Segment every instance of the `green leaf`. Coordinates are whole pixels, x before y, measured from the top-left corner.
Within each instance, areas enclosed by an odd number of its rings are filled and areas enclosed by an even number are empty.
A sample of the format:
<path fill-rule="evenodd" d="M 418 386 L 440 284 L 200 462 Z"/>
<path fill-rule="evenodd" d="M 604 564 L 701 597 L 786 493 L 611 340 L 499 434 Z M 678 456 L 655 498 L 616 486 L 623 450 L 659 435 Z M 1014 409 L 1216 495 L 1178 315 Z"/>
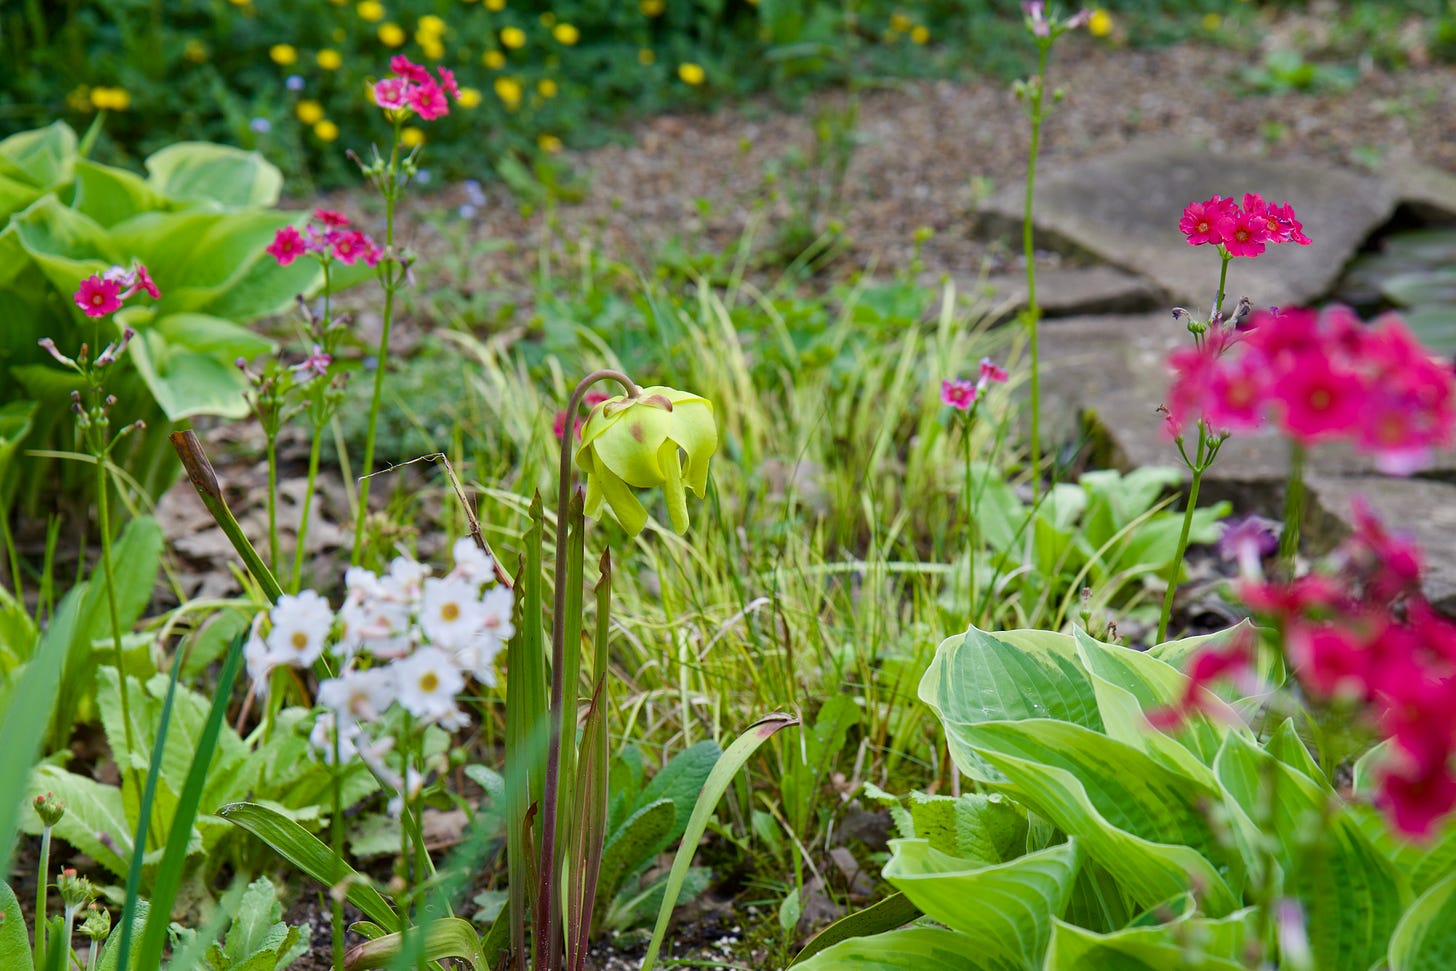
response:
<path fill-rule="evenodd" d="M 278 202 L 283 183 L 282 173 L 259 154 L 227 146 L 201 142 L 178 142 L 164 148 L 147 158 L 148 183 L 158 194 L 177 201 L 216 204 L 225 207 L 272 207 Z"/>
<path fill-rule="evenodd" d="M 324 843 L 295 822 L 264 806 L 243 802 L 223 806 L 217 814 L 248 831 L 269 845 L 291 864 L 304 872 L 329 889 L 347 881 L 346 899 L 361 910 L 367 917 L 392 932 L 400 928 L 400 919 L 388 902 L 365 878 L 332 852 Z"/>
<path fill-rule="evenodd" d="M 0 174 L 23 181 L 42 189 L 51 189 L 69 182 L 72 177 L 72 168 L 76 161 L 77 141 L 74 131 L 61 120 L 46 127 L 17 133 L 0 141 Z"/>
<path fill-rule="evenodd" d="M 994 966 L 984 962 L 968 948 L 965 936 L 953 931 L 924 927 L 914 927 L 869 937 L 853 937 L 821 951 L 795 967 L 803 971 L 990 971 Z"/>
<path fill-rule="evenodd" d="M 923 840 L 891 840 L 892 855 L 883 875 L 929 917 L 967 936 L 963 946 L 989 968 L 1037 969 L 1051 934 L 1051 918 L 1063 913 L 1081 861 L 1079 848 L 1074 840 L 991 866 L 983 866 L 939 852 Z"/>
<path fill-rule="evenodd" d="M 902 892 L 896 892 L 868 907 L 839 919 L 813 937 L 787 966 L 792 967 L 797 965 L 829 947 L 852 938 L 861 938 L 885 933 L 900 927 L 921 916 L 921 910 Z"/>
<path fill-rule="evenodd" d="M 238 357 L 251 358 L 270 350 L 272 344 L 224 320 L 203 314 L 178 313 L 155 319 L 151 307 L 128 308 L 118 315 L 139 332 L 129 347 L 128 355 L 167 418 L 173 422 L 200 415 L 240 418 L 250 413 L 244 394 L 248 389 L 247 379 L 236 365 Z"/>
<path fill-rule="evenodd" d="M 142 178 L 123 169 L 80 159 L 75 164 L 75 193 L 73 208 L 94 220 L 98 225 L 108 228 L 142 212 L 165 208 L 165 200 L 156 195 Z"/>
<path fill-rule="evenodd" d="M 924 838 L 935 849 L 953 856 L 983 864 L 998 864 L 1020 854 L 1026 847 L 1027 825 L 1025 814 L 1009 800 L 999 794 L 967 793 L 959 797 L 939 796 L 913 792 L 908 796 L 910 825 L 906 838 Z"/>
<path fill-rule="evenodd" d="M 1246 940 L 1251 934 L 1248 918 L 1250 911 L 1244 910 L 1219 920 L 1183 917 L 1167 923 L 1126 928 L 1101 934 L 1056 919 L 1045 963 L 1045 971 L 1163 971 L 1176 968 L 1182 971 L 1243 971 L 1247 966 L 1242 960 Z"/>
<path fill-rule="evenodd" d="M 603 903 L 610 902 L 628 876 L 645 866 L 670 843 L 670 834 L 676 820 L 676 807 L 670 799 L 664 798 L 641 807 L 608 837 L 601 865 L 598 898 Z"/>
<path fill-rule="evenodd" d="M 127 858 L 107 846 L 100 837 L 103 833 L 119 848 L 126 850 L 131 842 L 132 828 L 124 808 L 120 790 L 50 764 L 36 766 L 24 791 L 21 825 L 25 832 L 38 836 L 43 826 L 30 803 L 37 796 L 51 791 L 66 804 L 66 812 L 53 829 L 55 835 L 91 856 L 118 877 L 125 877 Z"/>
<path fill-rule="evenodd" d="M 694 804 L 707 779 L 722 753 L 717 743 L 711 740 L 703 740 L 675 755 L 646 785 L 637 801 L 638 807 L 644 807 L 660 799 L 669 799 L 676 811 L 664 845 L 680 838 L 686 826 Z"/>
<path fill-rule="evenodd" d="M 447 958 L 466 959 L 476 971 L 491 971 L 482 951 L 480 938 L 470 923 L 460 918 L 449 917 L 433 920 L 424 926 L 423 959 L 431 961 Z M 389 966 L 401 951 L 402 935 L 397 931 L 354 947 L 346 957 L 346 966 L 353 971 L 367 971 Z M 421 929 L 413 929 L 411 935 L 419 935 Z"/>
<path fill-rule="evenodd" d="M 131 921 L 132 932 L 128 951 L 128 966 L 134 969 L 138 968 L 137 959 L 141 946 L 142 930 L 150 910 L 149 902 L 139 898 L 135 903 L 135 907 Z M 117 923 L 107 939 L 99 957 L 98 971 L 116 971 L 120 961 L 121 953 L 122 927 Z"/>
<path fill-rule="evenodd" d="M 1452 872 L 1433 885 L 1407 910 L 1392 934 L 1389 949 L 1390 971 L 1446 971 L 1456 966 L 1456 872 Z"/>
<path fill-rule="evenodd" d="M 11 225 L 15 227 L 20 244 L 41 269 L 53 287 L 68 298 L 85 278 L 112 265 L 124 262 L 125 251 L 107 230 L 85 215 L 62 205 L 55 196 L 45 196 L 13 219 Z"/>
<path fill-rule="evenodd" d="M 31 947 L 18 900 L 8 884 L 0 880 L 0 946 L 0 967 L 21 971 L 30 968 L 32 959 Z"/>

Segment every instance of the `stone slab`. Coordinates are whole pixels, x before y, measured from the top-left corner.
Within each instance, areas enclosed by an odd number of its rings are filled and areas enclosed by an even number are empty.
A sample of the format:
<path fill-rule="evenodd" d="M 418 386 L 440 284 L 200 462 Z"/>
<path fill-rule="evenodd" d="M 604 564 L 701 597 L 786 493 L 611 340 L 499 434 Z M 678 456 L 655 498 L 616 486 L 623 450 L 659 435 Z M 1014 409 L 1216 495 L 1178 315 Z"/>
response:
<path fill-rule="evenodd" d="M 1037 275 L 1038 303 L 1044 316 L 1053 317 L 1145 311 L 1164 304 L 1160 293 L 1144 278 L 1107 265 L 1040 269 Z M 1024 274 L 1001 274 L 989 278 L 973 288 L 995 306 L 994 315 L 999 319 L 1010 317 L 1025 307 L 1027 288 Z"/>
<path fill-rule="evenodd" d="M 1191 142 L 1153 139 L 1131 145 L 1126 151 L 1039 173 L 1033 219 L 1038 232 L 1151 280 L 1171 302 L 1207 310 L 1218 284 L 1219 260 L 1209 247 L 1190 247 L 1177 227 L 1184 206 L 1217 194 L 1238 197 L 1256 191 L 1272 202 L 1290 200 L 1314 244 L 1273 246 L 1257 259 L 1236 259 L 1230 266 L 1228 288 L 1233 297 L 1247 295 L 1259 306 L 1309 303 L 1332 290 L 1345 263 L 1394 212 L 1398 196 L 1386 180 L 1312 162 L 1275 161 L 1247 155 L 1213 152 Z M 982 204 L 980 215 L 1019 225 L 1024 203 L 1021 187 L 1009 186 Z"/>
<path fill-rule="evenodd" d="M 1448 223 L 1456 221 L 1456 175 L 1408 156 L 1396 156 L 1386 160 L 1381 169 L 1381 176 L 1389 182 L 1400 204 L 1412 210 L 1418 218 L 1429 223 Z"/>

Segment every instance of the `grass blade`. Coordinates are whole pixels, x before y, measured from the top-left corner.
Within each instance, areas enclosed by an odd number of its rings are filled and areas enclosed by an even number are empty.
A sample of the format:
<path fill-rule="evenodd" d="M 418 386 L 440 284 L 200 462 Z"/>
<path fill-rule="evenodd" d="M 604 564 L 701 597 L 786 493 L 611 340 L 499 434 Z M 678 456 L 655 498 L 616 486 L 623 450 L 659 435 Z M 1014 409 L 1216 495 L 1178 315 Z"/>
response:
<path fill-rule="evenodd" d="M 0 720 L 0 793 L 6 793 L 0 800 L 0 873 L 8 873 L 20 817 L 20 794 L 24 792 L 49 722 L 66 656 L 64 649 L 37 653 L 28 663 L 4 706 L 4 713 Z"/>

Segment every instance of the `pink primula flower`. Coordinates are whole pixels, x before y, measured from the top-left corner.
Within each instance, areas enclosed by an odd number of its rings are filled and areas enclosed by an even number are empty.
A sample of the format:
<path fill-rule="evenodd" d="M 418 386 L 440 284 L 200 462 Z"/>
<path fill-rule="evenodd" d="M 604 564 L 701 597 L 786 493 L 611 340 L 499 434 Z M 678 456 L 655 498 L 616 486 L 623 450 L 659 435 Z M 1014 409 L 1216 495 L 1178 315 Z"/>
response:
<path fill-rule="evenodd" d="M 326 227 L 333 229 L 341 229 L 349 226 L 350 221 L 346 215 L 337 211 L 317 207 L 314 214 L 315 219 Z"/>
<path fill-rule="evenodd" d="M 982 389 L 989 382 L 1005 383 L 1008 379 L 1008 373 L 988 358 L 983 358 L 980 363 L 978 385 Z"/>
<path fill-rule="evenodd" d="M 280 266 L 287 266 L 307 251 L 306 241 L 302 235 L 295 226 L 286 226 L 278 230 L 272 243 L 265 248 L 266 252 L 273 256 Z"/>
<path fill-rule="evenodd" d="M 1222 242 L 1227 252 L 1233 256 L 1253 257 L 1262 254 L 1266 249 L 1267 232 L 1261 217 L 1241 209 L 1231 214 L 1226 214 L 1217 221 L 1217 230 L 1223 238 Z"/>
<path fill-rule="evenodd" d="M 414 84 L 420 84 L 433 83 L 428 69 L 411 61 L 405 55 L 394 55 L 390 61 L 390 69 L 401 78 Z"/>
<path fill-rule="evenodd" d="M 333 239 L 332 246 L 333 256 L 346 265 L 352 265 L 361 258 L 366 258 L 373 247 L 373 243 L 367 235 L 360 231 L 356 230 L 340 233 Z"/>
<path fill-rule="evenodd" d="M 962 379 L 950 379 L 942 381 L 941 390 L 941 400 L 943 404 L 960 411 L 968 411 L 976 401 L 978 393 L 975 383 Z"/>
<path fill-rule="evenodd" d="M 431 80 L 421 84 L 411 85 L 406 95 L 408 107 L 415 111 L 423 120 L 433 120 L 449 113 L 449 107 L 445 94 L 438 85 Z"/>
<path fill-rule="evenodd" d="M 407 96 L 410 87 L 404 79 L 396 77 L 382 79 L 374 83 L 372 93 L 376 105 L 385 110 L 396 110 L 408 107 Z"/>
<path fill-rule="evenodd" d="M 92 317 L 101 317 L 114 312 L 123 306 L 120 298 L 121 286 L 117 281 L 104 278 L 100 275 L 94 275 L 83 280 L 74 296 L 75 302 L 86 315 Z"/>

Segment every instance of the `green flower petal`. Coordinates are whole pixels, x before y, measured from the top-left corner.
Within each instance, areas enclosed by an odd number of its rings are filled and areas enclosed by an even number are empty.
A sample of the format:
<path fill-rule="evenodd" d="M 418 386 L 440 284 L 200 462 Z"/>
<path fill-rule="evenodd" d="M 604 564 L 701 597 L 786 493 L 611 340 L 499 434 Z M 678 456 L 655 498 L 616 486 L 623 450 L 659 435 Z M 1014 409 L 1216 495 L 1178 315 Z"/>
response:
<path fill-rule="evenodd" d="M 701 398 L 675 404 L 669 438 L 677 443 L 687 454 L 687 485 L 700 498 L 704 497 L 707 483 L 709 461 L 717 449 L 718 437 L 716 424 L 711 403 Z"/>
<path fill-rule="evenodd" d="M 598 469 L 605 467 L 626 483 L 637 488 L 646 488 L 661 485 L 664 474 L 658 462 L 658 453 L 671 427 L 671 413 L 662 408 L 636 403 L 622 411 L 611 424 L 597 435 L 590 446 L 594 452 Z"/>
<path fill-rule="evenodd" d="M 688 526 L 687 504 L 677 443 L 670 440 L 663 443 L 659 453 L 658 460 L 665 473 L 663 484 L 663 489 L 672 526 L 678 534 L 684 534 Z"/>
<path fill-rule="evenodd" d="M 627 533 L 634 536 L 645 527 L 648 517 L 646 511 L 631 489 L 619 478 L 608 470 L 599 470 L 594 479 L 618 521 Z"/>

